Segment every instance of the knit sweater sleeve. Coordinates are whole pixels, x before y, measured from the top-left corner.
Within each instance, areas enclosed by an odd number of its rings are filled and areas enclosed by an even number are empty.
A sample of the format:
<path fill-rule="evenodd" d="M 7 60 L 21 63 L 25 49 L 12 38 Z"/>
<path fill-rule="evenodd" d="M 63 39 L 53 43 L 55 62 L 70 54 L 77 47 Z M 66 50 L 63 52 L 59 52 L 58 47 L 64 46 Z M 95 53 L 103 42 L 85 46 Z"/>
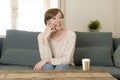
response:
<path fill-rule="evenodd" d="M 50 46 L 46 45 L 44 45 L 43 36 L 43 34 L 41 32 L 38 36 L 38 43 L 40 55 L 41 59 L 48 58 L 52 58 L 52 52 Z"/>
<path fill-rule="evenodd" d="M 75 47 L 76 38 L 76 34 L 74 32 L 70 32 L 72 33 L 68 35 L 66 39 L 67 39 L 67 43 L 65 45 L 64 43 L 62 47 L 66 48 L 65 49 L 63 52 L 61 57 L 57 58 L 52 58 L 51 60 L 51 64 L 55 65 L 64 64 L 75 64 L 73 62 L 73 58 Z"/>

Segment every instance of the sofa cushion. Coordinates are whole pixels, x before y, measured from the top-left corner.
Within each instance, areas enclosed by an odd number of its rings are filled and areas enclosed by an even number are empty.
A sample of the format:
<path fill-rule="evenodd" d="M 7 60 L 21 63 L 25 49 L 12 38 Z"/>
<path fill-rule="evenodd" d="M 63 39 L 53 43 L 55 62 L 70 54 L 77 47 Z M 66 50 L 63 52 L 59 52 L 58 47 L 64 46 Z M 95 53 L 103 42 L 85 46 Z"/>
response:
<path fill-rule="evenodd" d="M 12 65 L 8 64 L 10 65 L 4 64 L 0 64 L 0 70 L 33 70 L 33 67 L 29 66 L 16 65 Z M 4 80 L 3 78 L 2 80 Z M 19 80 L 19 79 L 18 78 L 18 80 Z"/>
<path fill-rule="evenodd" d="M 113 44 L 112 33 L 110 32 L 76 32 L 77 37 L 76 42 L 76 47 L 108 47 L 112 49 L 113 49 Z"/>
<path fill-rule="evenodd" d="M 111 54 L 111 50 L 112 51 L 110 48 L 104 47 L 85 47 L 81 48 L 77 48 L 75 49 L 74 60 L 76 66 L 77 64 L 77 66 L 82 64 L 81 60 L 83 59 L 81 58 L 90 58 L 91 60 L 91 65 L 100 66 L 109 66 L 113 65 Z"/>
<path fill-rule="evenodd" d="M 4 41 L 3 49 L 2 54 L 4 54 L 5 50 L 8 49 L 27 49 L 38 50 L 38 44 L 37 37 L 39 33 L 40 32 L 32 32 L 17 30 L 7 30 L 6 37 Z"/>
<path fill-rule="evenodd" d="M 33 66 L 40 60 L 40 56 L 39 51 L 35 50 L 27 49 L 7 49 L 3 55 L 2 56 L 0 60 L 0 63 L 7 64 L 14 64 L 17 65 L 15 64 L 20 65 L 29 66 Z"/>
<path fill-rule="evenodd" d="M 113 59 L 115 66 L 119 67 L 120 69 L 120 44 L 117 49 L 115 51 L 113 55 Z"/>

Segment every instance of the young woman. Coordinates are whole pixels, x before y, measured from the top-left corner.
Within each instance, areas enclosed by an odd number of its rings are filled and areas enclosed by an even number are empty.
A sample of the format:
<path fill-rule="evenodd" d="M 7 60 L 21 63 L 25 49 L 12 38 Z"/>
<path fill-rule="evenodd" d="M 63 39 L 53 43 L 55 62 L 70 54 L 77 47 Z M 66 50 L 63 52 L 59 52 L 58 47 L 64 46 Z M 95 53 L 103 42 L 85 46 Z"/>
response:
<path fill-rule="evenodd" d="M 76 38 L 76 34 L 72 31 L 65 29 L 65 27 L 63 25 L 64 20 L 62 19 L 64 19 L 64 15 L 63 14 L 59 9 L 54 8 L 52 9 L 47 10 L 45 14 L 45 18 L 44 18 L 45 20 L 46 28 L 44 32 L 39 34 L 38 36 L 38 40 L 39 46 L 40 56 L 42 60 L 37 63 L 34 67 L 34 70 L 46 70 L 53 69 L 57 70 L 68 69 L 73 69 L 74 67 L 74 62 L 73 58 L 75 47 Z"/>

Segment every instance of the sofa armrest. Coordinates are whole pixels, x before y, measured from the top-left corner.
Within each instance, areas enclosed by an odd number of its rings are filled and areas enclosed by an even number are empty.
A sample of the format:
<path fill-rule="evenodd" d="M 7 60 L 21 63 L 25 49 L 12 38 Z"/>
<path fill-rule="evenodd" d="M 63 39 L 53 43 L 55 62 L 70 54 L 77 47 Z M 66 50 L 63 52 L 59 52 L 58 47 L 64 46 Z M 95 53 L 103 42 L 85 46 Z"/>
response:
<path fill-rule="evenodd" d="M 116 50 L 120 43 L 120 38 L 113 38 L 113 44 L 114 52 Z"/>
<path fill-rule="evenodd" d="M 0 38 L 0 58 L 1 56 L 2 51 L 3 47 L 3 44 L 4 38 Z"/>

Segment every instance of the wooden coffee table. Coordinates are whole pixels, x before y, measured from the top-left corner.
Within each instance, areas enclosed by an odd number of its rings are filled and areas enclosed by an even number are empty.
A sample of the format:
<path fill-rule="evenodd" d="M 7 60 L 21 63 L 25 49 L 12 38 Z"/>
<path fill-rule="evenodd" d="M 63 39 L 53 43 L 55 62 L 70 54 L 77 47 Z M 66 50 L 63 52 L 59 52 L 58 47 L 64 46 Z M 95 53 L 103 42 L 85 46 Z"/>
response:
<path fill-rule="evenodd" d="M 81 70 L 76 70 L 76 69 L 74 70 L 56 70 L 58 71 L 54 70 L 47 70 L 41 71 L 25 70 L 0 70 L 0 80 L 118 80 L 112 76 L 112 75 L 107 72 L 106 72 L 103 70 L 93 70 L 87 71 L 85 72 Z"/>

